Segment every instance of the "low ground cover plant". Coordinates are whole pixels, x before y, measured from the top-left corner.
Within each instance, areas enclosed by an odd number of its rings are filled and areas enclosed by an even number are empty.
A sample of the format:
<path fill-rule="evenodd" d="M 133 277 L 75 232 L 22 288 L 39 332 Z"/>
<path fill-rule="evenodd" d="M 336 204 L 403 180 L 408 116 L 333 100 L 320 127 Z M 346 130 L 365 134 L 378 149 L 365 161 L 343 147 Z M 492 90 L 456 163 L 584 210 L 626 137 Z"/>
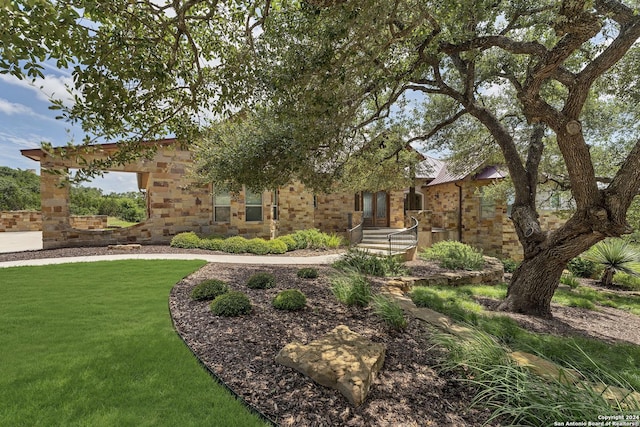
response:
<path fill-rule="evenodd" d="M 300 290 L 296 289 L 291 289 L 282 291 L 276 295 L 272 302 L 272 304 L 276 309 L 293 311 L 300 310 L 304 308 L 306 304 L 306 296 Z"/>
<path fill-rule="evenodd" d="M 318 277 L 319 275 L 317 268 L 307 267 L 306 268 L 302 268 L 297 271 L 297 277 L 302 278 L 313 279 Z"/>
<path fill-rule="evenodd" d="M 259 272 L 252 275 L 249 279 L 247 283 L 247 287 L 254 289 L 264 289 L 273 288 L 275 285 L 275 277 L 273 274 L 266 272 Z"/>
<path fill-rule="evenodd" d="M 331 291 L 338 301 L 348 306 L 367 306 L 372 298 L 370 284 L 366 277 L 356 272 L 338 274 L 330 278 L 331 287 Z"/>
<path fill-rule="evenodd" d="M 214 279 L 208 279 L 195 286 L 191 292 L 191 298 L 196 301 L 209 300 L 213 300 L 218 296 L 228 292 L 229 288 L 228 284 L 222 280 Z"/>
<path fill-rule="evenodd" d="M 244 293 L 236 291 L 230 291 L 215 298 L 210 305 L 211 312 L 217 316 L 232 317 L 239 316 L 251 313 L 252 307 L 250 300 Z"/>
<path fill-rule="evenodd" d="M 368 251 L 360 249 L 351 249 L 333 263 L 333 267 L 341 271 L 355 271 L 363 274 L 381 277 L 407 274 L 408 270 L 397 256 L 380 256 L 373 254 Z"/>
<path fill-rule="evenodd" d="M 576 257 L 569 261 L 567 268 L 574 276 L 585 278 L 592 278 L 598 272 L 598 267 L 596 263 L 581 256 L 580 257 Z"/>
<path fill-rule="evenodd" d="M 272 254 L 280 254 L 299 249 L 328 249 L 337 248 L 345 243 L 339 235 L 323 233 L 316 229 L 298 231 L 292 234 L 279 237 L 275 239 L 267 240 L 259 238 L 247 239 L 241 236 L 235 236 L 227 237 L 217 236 L 199 237 L 195 232 L 187 232 L 178 234 L 172 238 L 169 246 L 183 248 L 195 248 L 233 253 L 251 253 L 259 255 Z"/>
<path fill-rule="evenodd" d="M 420 252 L 419 257 L 425 260 L 432 261 L 438 261 L 443 268 L 454 270 L 481 270 L 484 266 L 484 261 L 482 251 L 460 242 L 454 241 L 442 241 L 436 243 Z"/>

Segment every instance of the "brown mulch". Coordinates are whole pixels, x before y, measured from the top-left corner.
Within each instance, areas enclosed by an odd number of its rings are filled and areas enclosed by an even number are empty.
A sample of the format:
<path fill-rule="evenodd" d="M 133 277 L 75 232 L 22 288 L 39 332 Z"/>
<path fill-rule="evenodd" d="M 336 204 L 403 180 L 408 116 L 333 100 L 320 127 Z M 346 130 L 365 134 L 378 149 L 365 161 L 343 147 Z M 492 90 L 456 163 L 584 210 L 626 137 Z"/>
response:
<path fill-rule="evenodd" d="M 391 332 L 369 308 L 348 308 L 340 305 L 330 293 L 327 276 L 333 271 L 329 266 L 316 266 L 320 272 L 319 279 L 299 279 L 295 273 L 300 266 L 264 266 L 221 264 L 209 264 L 176 285 L 172 291 L 169 304 L 177 329 L 194 352 L 220 379 L 252 406 L 282 426 L 465 426 L 482 425 L 489 415 L 485 410 L 469 408 L 474 392 L 455 378 L 439 372 L 435 369 L 444 356 L 430 339 L 434 331 L 422 322 L 411 320 L 405 333 Z M 354 409 L 339 392 L 320 386 L 301 374 L 275 363 L 275 355 L 285 345 L 294 340 L 306 343 L 319 337 L 341 323 L 374 341 L 384 343 L 387 348 L 385 363 L 364 404 Z M 621 310 L 599 306 L 598 311 L 554 305 L 552 309 L 554 319 L 541 319 L 504 312 L 529 330 L 566 336 L 585 336 L 613 343 L 624 342 L 640 345 L 640 317 Z M 206 302 L 193 302 L 189 297 L 190 289 L 205 278 L 218 278 L 228 281 L 232 287 L 250 296 L 254 308 L 251 315 L 237 318 L 221 318 L 212 315 Z M 125 253 L 104 248 L 70 248 L 53 250 L 0 254 L 0 261 L 68 256 Z M 307 295 L 307 307 L 301 312 L 285 312 L 273 309 L 271 299 L 282 289 L 299 288 Z M 248 276 L 259 271 L 270 271 L 277 276 L 277 288 L 265 290 L 252 290 L 245 286 Z M 165 246 L 144 246 L 136 253 L 212 253 L 211 251 L 178 249 Z M 435 265 L 418 261 L 407 263 L 416 275 L 439 271 Z M 298 256 L 324 254 L 328 252 L 297 251 L 286 254 Z M 495 306 L 496 300 L 478 299 L 489 308 Z M 382 280 L 373 280 L 374 289 L 382 284 Z"/>

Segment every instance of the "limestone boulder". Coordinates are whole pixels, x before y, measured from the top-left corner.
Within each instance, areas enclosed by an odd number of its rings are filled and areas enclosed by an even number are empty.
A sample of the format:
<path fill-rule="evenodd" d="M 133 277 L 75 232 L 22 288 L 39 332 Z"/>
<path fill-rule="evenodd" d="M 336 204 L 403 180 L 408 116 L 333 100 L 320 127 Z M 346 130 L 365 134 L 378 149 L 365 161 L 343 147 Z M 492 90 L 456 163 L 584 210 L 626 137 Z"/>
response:
<path fill-rule="evenodd" d="M 386 350 L 383 344 L 375 343 L 364 337 L 352 331 L 346 326 L 340 325 L 321 338 L 306 345 L 296 342 L 287 345 L 276 355 L 276 362 L 294 369 L 311 378 L 321 385 L 338 390 L 347 398 L 352 405 L 357 406 L 363 403 L 376 376 L 383 364 Z"/>

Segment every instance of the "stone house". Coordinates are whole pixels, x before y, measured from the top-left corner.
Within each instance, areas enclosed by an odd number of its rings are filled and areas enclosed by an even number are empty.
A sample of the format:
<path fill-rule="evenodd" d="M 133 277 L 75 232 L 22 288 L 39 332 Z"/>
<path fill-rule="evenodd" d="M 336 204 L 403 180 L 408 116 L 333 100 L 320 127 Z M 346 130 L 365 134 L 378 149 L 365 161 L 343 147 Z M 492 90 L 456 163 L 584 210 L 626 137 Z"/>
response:
<path fill-rule="evenodd" d="M 69 211 L 69 188 L 62 184 L 69 169 L 80 168 L 83 161 L 104 158 L 117 149 L 117 144 L 103 144 L 92 149 L 80 148 L 63 156 L 53 156 L 40 149 L 21 150 L 22 155 L 41 163 L 41 192 L 43 248 L 135 243 L 148 244 L 166 244 L 178 233 L 190 231 L 205 235 L 237 235 L 269 238 L 302 229 L 316 228 L 326 232 L 347 235 L 347 230 L 361 223 L 365 229 L 400 229 L 411 223 L 410 216 L 418 217 L 422 245 L 428 245 L 433 241 L 448 239 L 459 240 L 481 248 L 488 254 L 517 258 L 521 250 L 507 214 L 507 204 L 482 198 L 481 188 L 505 176 L 498 168 L 490 167 L 474 175 L 457 175 L 449 172 L 444 162 L 427 157 L 416 176 L 414 187 L 376 192 L 314 194 L 296 182 L 280 188 L 260 193 L 243 190 L 238 195 L 215 191 L 215 184 L 199 185 L 189 179 L 188 172 L 191 165 L 191 153 L 172 138 L 153 142 L 157 149 L 152 159 L 142 159 L 130 164 L 111 167 L 109 171 L 129 172 L 137 174 L 138 186 L 146 195 L 148 219 L 131 227 L 110 229 L 89 221 L 72 218 Z"/>

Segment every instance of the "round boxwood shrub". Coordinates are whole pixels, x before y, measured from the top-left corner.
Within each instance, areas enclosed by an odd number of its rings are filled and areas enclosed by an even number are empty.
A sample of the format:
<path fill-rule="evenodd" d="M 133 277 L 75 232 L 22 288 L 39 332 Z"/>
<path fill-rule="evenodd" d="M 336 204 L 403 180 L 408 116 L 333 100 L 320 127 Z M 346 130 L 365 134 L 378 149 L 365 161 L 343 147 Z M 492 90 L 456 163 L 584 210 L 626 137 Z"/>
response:
<path fill-rule="evenodd" d="M 274 240 L 276 241 L 280 241 L 286 244 L 287 250 L 288 251 L 292 251 L 298 249 L 298 246 L 296 240 L 295 240 L 289 235 L 284 235 L 286 236 L 281 236 Z"/>
<path fill-rule="evenodd" d="M 300 290 L 296 289 L 291 289 L 282 291 L 273 299 L 272 304 L 276 309 L 293 311 L 302 309 L 306 304 L 306 297 Z"/>
<path fill-rule="evenodd" d="M 170 244 L 171 247 L 186 248 L 198 248 L 200 244 L 201 238 L 193 232 L 183 232 L 185 233 L 180 233 L 174 236 L 171 241 Z"/>
<path fill-rule="evenodd" d="M 247 252 L 254 254 L 260 255 L 264 255 L 269 253 L 269 247 L 268 242 L 261 238 L 256 238 L 247 240 Z"/>
<path fill-rule="evenodd" d="M 210 305 L 210 308 L 213 314 L 219 316 L 232 317 L 251 313 L 252 308 L 251 303 L 248 297 L 241 292 L 234 291 L 230 291 L 221 295 L 220 295 L 214 299 Z"/>
<path fill-rule="evenodd" d="M 208 238 L 204 239 L 201 239 L 199 248 L 209 250 L 215 251 L 219 251 L 222 250 L 222 246 L 224 242 L 224 240 L 219 238 Z"/>
<path fill-rule="evenodd" d="M 202 282 L 195 287 L 191 292 L 191 298 L 198 301 L 203 300 L 211 300 L 222 294 L 226 293 L 229 289 L 227 283 L 221 280 L 215 279 L 210 279 Z"/>
<path fill-rule="evenodd" d="M 275 285 L 275 277 L 273 274 L 265 272 L 256 273 L 250 277 L 247 283 L 247 286 L 252 289 L 262 289 L 273 288 Z"/>
<path fill-rule="evenodd" d="M 248 245 L 247 241 L 244 237 L 238 236 L 234 236 L 228 238 L 223 241 L 221 246 L 221 250 L 228 253 L 246 253 L 248 249 Z"/>
<path fill-rule="evenodd" d="M 282 254 L 287 252 L 288 251 L 288 247 L 286 243 L 280 240 L 276 239 L 268 241 L 267 240 L 267 245 L 269 249 L 269 253 L 276 254 Z"/>
<path fill-rule="evenodd" d="M 300 278 L 307 278 L 311 279 L 319 277 L 318 276 L 318 270 L 315 268 L 306 267 L 308 268 L 302 268 L 297 271 L 297 276 Z"/>

